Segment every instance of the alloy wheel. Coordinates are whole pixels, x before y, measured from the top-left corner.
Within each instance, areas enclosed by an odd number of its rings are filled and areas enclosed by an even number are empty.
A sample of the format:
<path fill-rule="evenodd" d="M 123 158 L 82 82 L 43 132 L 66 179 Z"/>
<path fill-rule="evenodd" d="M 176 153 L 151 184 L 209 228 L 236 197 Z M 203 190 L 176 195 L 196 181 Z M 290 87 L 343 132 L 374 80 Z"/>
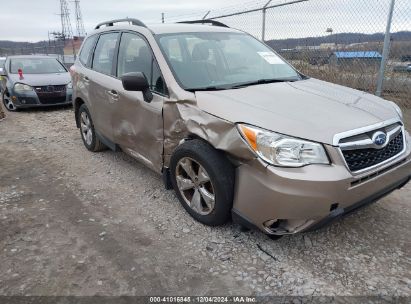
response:
<path fill-rule="evenodd" d="M 10 97 L 5 94 L 3 96 L 3 102 L 6 108 L 10 111 L 15 111 L 16 109 L 16 108 Z"/>
<path fill-rule="evenodd" d="M 87 112 L 83 111 L 80 118 L 81 119 L 80 124 L 81 122 L 81 132 L 84 140 L 89 147 L 92 144 L 93 134 L 93 133 L 90 120 L 88 115 Z"/>
<path fill-rule="evenodd" d="M 184 157 L 178 161 L 175 172 L 178 189 L 186 204 L 193 210 L 199 214 L 204 215 L 208 215 L 214 210 L 215 202 L 215 192 L 209 175 L 205 169 L 196 161 L 188 157 Z"/>

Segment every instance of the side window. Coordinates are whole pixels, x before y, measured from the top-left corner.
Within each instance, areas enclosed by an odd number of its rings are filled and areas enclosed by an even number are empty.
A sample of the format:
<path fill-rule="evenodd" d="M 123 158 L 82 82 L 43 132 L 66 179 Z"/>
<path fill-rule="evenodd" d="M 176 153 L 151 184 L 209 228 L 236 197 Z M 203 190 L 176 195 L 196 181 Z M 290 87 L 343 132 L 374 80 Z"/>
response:
<path fill-rule="evenodd" d="M 151 90 L 158 93 L 166 94 L 165 84 L 157 63 L 153 57 L 149 46 L 145 40 L 136 34 L 127 33 L 123 33 L 120 44 L 118 57 L 117 76 L 120 77 L 124 74 L 132 72 L 143 72 L 149 83 Z"/>
<path fill-rule="evenodd" d="M 107 34 L 102 34 L 99 39 L 94 53 L 93 63 L 92 68 L 96 71 L 108 75 L 112 75 L 112 69 L 116 45 L 119 34 L 117 33 L 109 33 Z"/>
<path fill-rule="evenodd" d="M 97 38 L 97 36 L 91 36 L 84 41 L 83 46 L 80 53 L 79 58 L 80 62 L 85 66 L 89 67 L 89 59 L 91 58 L 94 45 Z"/>
<path fill-rule="evenodd" d="M 153 63 L 152 77 L 151 78 L 150 89 L 155 92 L 163 94 L 168 94 L 167 91 L 167 87 L 166 89 L 165 83 L 161 74 L 157 61 L 154 60 Z"/>

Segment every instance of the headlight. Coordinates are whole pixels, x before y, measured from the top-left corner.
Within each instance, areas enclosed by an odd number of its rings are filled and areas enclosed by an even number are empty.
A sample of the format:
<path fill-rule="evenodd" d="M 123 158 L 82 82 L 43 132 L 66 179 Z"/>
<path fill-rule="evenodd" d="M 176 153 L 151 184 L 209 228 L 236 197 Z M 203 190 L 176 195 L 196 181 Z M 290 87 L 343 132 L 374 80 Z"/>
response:
<path fill-rule="evenodd" d="M 403 119 L 403 114 L 401 109 L 396 103 L 392 102 L 392 104 L 399 116 L 400 116 L 401 120 Z"/>
<path fill-rule="evenodd" d="M 22 92 L 33 91 L 33 88 L 31 86 L 24 84 L 20 83 L 16 83 L 14 86 L 14 90 L 17 92 Z"/>
<path fill-rule="evenodd" d="M 73 82 L 71 82 L 67 84 L 67 89 L 72 89 L 73 88 L 72 83 Z"/>
<path fill-rule="evenodd" d="M 299 167 L 310 164 L 329 164 L 329 161 L 323 146 L 321 144 L 291 137 L 273 132 L 268 131 L 255 127 L 239 123 L 238 128 L 243 137 L 258 156 L 268 163 L 276 166 L 293 167 Z"/>

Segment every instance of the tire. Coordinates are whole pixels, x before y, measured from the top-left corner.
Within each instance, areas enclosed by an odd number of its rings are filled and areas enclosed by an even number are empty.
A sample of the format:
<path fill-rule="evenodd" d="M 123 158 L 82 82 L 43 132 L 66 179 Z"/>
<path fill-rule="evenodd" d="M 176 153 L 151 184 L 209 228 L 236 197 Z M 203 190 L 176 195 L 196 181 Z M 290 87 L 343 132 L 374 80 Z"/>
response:
<path fill-rule="evenodd" d="M 284 236 L 282 235 L 277 235 L 267 234 L 268 237 L 272 240 L 278 240 L 282 238 Z"/>
<path fill-rule="evenodd" d="M 101 142 L 97 136 L 91 116 L 89 111 L 86 105 L 82 104 L 78 111 L 78 121 L 80 128 L 79 128 L 82 140 L 85 146 L 89 151 L 96 152 L 102 151 L 106 149 L 106 146 Z"/>
<path fill-rule="evenodd" d="M 171 158 L 170 165 L 170 175 L 172 184 L 178 198 L 185 209 L 193 218 L 202 223 L 209 226 L 217 226 L 226 223 L 230 218 L 233 201 L 234 185 L 234 168 L 222 152 L 217 150 L 202 140 L 195 139 L 187 141 L 179 146 L 175 151 Z M 187 169 L 191 166 L 191 170 Z"/>
<path fill-rule="evenodd" d="M 15 112 L 19 110 L 18 109 L 14 104 L 10 98 L 10 97 L 7 91 L 4 91 L 2 94 L 2 101 L 4 106 L 7 110 L 11 112 Z"/>

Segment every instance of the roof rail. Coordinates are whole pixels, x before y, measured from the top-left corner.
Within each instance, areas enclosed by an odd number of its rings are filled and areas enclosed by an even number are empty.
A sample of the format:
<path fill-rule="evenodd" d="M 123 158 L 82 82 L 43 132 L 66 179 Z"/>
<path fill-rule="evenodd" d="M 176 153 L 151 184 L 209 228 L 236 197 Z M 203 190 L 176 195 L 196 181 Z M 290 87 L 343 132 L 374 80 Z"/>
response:
<path fill-rule="evenodd" d="M 194 24 L 210 24 L 214 26 L 217 26 L 229 28 L 229 26 L 225 24 L 218 21 L 213 20 L 209 19 L 205 19 L 203 20 L 199 20 L 185 21 L 177 22 L 177 23 Z"/>
<path fill-rule="evenodd" d="M 116 23 L 123 22 L 128 22 L 132 24 L 133 25 L 139 26 L 147 28 L 147 26 L 141 21 L 137 19 L 131 18 L 124 18 L 122 19 L 117 19 L 103 22 L 98 24 L 95 28 L 95 29 L 99 29 L 100 27 L 104 25 L 109 26 L 113 26 L 115 22 Z"/>

